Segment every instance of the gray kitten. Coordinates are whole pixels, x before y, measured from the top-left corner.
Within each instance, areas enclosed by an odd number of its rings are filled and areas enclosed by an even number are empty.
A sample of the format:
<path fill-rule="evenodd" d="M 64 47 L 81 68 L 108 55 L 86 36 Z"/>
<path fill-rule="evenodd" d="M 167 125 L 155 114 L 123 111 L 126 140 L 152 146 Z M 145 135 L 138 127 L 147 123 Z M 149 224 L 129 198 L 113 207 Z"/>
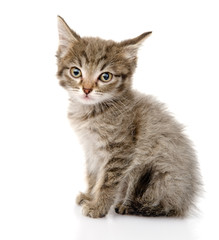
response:
<path fill-rule="evenodd" d="M 82 206 L 84 215 L 95 218 L 104 217 L 113 205 L 117 214 L 123 214 L 149 216 L 184 216 L 193 204 L 200 185 L 199 173 L 195 154 L 191 143 L 183 133 L 182 127 L 166 110 L 164 105 L 156 101 L 153 97 L 144 95 L 131 89 L 132 78 L 137 62 L 137 52 L 140 45 L 152 32 L 147 32 L 133 39 L 126 40 L 118 43 L 110 40 L 103 40 L 99 38 L 82 38 L 72 30 L 68 26 L 62 18 L 58 16 L 59 46 L 57 53 L 58 67 L 57 75 L 61 85 L 68 91 L 70 98 L 70 103 L 68 116 L 84 147 L 86 154 L 88 188 L 86 193 L 80 193 L 77 199 L 77 203 Z"/>

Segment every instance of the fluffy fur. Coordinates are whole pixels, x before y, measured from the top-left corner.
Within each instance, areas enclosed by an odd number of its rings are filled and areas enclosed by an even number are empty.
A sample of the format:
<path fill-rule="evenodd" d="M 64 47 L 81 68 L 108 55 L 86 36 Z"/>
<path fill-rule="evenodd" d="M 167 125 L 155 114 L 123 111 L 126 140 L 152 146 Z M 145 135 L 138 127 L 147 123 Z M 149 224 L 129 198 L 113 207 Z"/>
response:
<path fill-rule="evenodd" d="M 58 69 L 57 75 L 61 85 L 69 92 L 70 102 L 68 115 L 71 123 L 78 135 L 85 149 L 86 157 L 88 188 L 86 193 L 80 193 L 76 202 L 82 206 L 84 215 L 95 218 L 103 217 L 107 214 L 111 206 L 115 206 L 115 211 L 120 214 L 126 214 L 148 216 L 184 216 L 192 206 L 200 184 L 196 158 L 191 143 L 183 133 L 182 127 L 166 110 L 164 105 L 156 101 L 153 97 L 144 95 L 131 89 L 132 78 L 137 62 L 137 51 L 140 44 L 149 36 L 151 32 L 147 32 L 133 39 L 126 40 L 118 43 L 110 40 L 106 41 L 98 38 L 81 37 L 72 30 L 68 26 L 62 18 L 58 16 L 59 37 L 60 41 L 57 53 Z M 111 81 L 102 81 L 100 77 L 102 73 L 109 73 L 113 75 Z M 74 67 L 81 73 L 80 77 L 72 76 L 71 72 Z"/>

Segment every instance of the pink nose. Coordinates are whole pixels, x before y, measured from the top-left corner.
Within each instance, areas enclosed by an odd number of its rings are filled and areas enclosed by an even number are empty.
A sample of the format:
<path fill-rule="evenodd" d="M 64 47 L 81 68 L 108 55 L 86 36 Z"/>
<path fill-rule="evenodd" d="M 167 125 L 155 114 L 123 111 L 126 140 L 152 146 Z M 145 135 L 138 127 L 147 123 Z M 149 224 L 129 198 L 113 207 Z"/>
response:
<path fill-rule="evenodd" d="M 87 95 L 93 90 L 91 89 L 83 88 L 84 93 Z"/>

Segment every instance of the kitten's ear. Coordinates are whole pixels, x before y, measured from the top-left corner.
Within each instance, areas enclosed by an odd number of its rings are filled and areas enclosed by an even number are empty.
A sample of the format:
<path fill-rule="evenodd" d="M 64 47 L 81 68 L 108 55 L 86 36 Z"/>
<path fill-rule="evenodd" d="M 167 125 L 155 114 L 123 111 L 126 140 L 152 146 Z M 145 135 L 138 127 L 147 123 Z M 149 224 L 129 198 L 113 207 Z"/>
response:
<path fill-rule="evenodd" d="M 62 17 L 58 16 L 57 18 L 58 22 L 58 26 L 59 40 L 59 45 L 61 49 L 62 50 L 67 49 L 70 43 L 79 41 L 80 40 L 80 36 L 73 31 L 67 24 Z"/>
<path fill-rule="evenodd" d="M 136 58 L 137 52 L 139 48 L 145 39 L 149 37 L 152 33 L 153 32 L 146 32 L 137 37 L 132 39 L 125 40 L 121 42 L 120 41 L 120 46 L 124 48 L 126 57 L 129 58 Z"/>

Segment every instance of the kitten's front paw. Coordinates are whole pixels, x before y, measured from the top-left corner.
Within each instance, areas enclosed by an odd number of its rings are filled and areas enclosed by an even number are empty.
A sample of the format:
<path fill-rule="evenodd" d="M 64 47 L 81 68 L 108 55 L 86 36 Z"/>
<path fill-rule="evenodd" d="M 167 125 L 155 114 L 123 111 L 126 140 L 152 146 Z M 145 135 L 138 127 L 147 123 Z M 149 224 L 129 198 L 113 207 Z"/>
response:
<path fill-rule="evenodd" d="M 129 215 L 135 214 L 135 212 L 133 208 L 128 205 L 122 204 L 124 203 L 120 203 L 116 205 L 115 210 L 116 213 L 124 215 L 125 214 L 131 214 Z"/>
<path fill-rule="evenodd" d="M 101 218 L 105 216 L 106 216 L 107 212 L 108 212 L 104 206 L 96 204 L 90 203 L 85 203 L 83 206 L 82 212 L 84 216 L 87 216 L 93 218 Z"/>
<path fill-rule="evenodd" d="M 79 205 L 83 205 L 85 202 L 90 201 L 91 201 L 91 198 L 89 194 L 87 194 L 80 192 L 78 196 L 76 198 L 76 203 Z"/>

